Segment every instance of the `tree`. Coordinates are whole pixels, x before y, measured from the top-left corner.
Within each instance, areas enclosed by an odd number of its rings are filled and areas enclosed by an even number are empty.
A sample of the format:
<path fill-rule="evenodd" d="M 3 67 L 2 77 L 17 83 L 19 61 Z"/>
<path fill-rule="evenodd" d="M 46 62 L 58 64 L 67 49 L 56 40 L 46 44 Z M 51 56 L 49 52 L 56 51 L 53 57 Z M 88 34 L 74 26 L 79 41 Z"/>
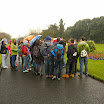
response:
<path fill-rule="evenodd" d="M 65 35 L 64 29 L 65 31 L 64 27 L 65 23 L 64 24 L 62 19 L 60 19 L 59 25 L 59 29 L 60 37 L 61 37 L 65 38 L 64 34 Z"/>

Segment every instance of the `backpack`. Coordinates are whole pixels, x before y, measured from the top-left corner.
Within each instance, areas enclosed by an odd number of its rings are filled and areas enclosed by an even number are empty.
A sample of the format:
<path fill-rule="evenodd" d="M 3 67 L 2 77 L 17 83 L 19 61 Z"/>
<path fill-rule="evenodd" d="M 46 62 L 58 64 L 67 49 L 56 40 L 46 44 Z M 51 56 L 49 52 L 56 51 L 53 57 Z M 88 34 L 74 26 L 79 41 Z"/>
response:
<path fill-rule="evenodd" d="M 71 47 L 71 51 L 72 57 L 77 57 L 77 50 L 74 46 L 73 48 L 73 44 Z"/>
<path fill-rule="evenodd" d="M 81 57 L 86 57 L 87 55 L 87 53 L 85 49 L 84 48 L 81 52 Z"/>
<path fill-rule="evenodd" d="M 57 51 L 55 57 L 56 55 L 55 59 L 56 57 L 56 60 L 60 60 L 64 50 L 62 49 L 58 49 L 57 47 Z"/>
<path fill-rule="evenodd" d="M 51 50 L 50 45 L 49 46 L 46 42 L 45 44 L 42 51 L 42 55 L 45 57 L 49 57 L 50 53 Z"/>
<path fill-rule="evenodd" d="M 40 50 L 39 46 L 34 46 L 32 52 L 32 56 L 36 58 L 37 58 L 41 56 L 40 54 Z"/>

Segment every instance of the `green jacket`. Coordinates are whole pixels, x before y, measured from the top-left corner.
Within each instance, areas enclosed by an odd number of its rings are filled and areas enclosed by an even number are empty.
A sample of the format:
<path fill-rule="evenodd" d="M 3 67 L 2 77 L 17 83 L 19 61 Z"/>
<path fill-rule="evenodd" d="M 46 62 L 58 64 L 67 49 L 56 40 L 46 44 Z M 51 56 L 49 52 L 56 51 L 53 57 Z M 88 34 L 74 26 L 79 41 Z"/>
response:
<path fill-rule="evenodd" d="M 84 48 L 87 53 L 87 57 L 86 55 L 87 58 L 90 51 L 89 45 L 84 41 L 82 41 L 78 43 L 77 48 L 78 54 L 80 58 L 81 56 L 81 52 Z"/>
<path fill-rule="evenodd" d="M 14 43 L 14 39 L 15 41 L 14 37 L 12 40 L 11 47 L 11 57 L 13 55 L 17 55 L 17 51 L 18 51 L 17 47 Z"/>

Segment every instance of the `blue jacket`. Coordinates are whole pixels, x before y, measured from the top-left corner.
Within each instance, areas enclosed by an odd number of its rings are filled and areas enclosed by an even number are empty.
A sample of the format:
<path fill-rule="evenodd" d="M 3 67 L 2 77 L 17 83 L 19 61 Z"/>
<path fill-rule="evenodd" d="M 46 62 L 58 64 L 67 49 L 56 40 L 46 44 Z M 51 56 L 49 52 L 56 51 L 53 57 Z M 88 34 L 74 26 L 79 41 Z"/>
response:
<path fill-rule="evenodd" d="M 58 46 L 55 46 L 53 50 L 51 52 L 54 57 L 56 57 L 56 54 L 58 50 L 59 48 L 59 50 L 63 49 L 61 59 L 65 58 L 64 57 L 64 50 L 63 45 L 59 44 L 56 45 Z"/>

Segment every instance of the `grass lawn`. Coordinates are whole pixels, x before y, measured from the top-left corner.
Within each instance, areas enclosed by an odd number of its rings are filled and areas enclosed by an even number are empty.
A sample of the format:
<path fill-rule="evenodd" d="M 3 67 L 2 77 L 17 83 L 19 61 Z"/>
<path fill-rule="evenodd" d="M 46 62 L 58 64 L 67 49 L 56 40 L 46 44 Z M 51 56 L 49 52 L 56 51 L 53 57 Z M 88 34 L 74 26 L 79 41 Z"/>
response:
<path fill-rule="evenodd" d="M 104 80 L 104 60 L 91 60 L 91 59 L 88 59 L 88 72 L 91 75 L 97 78 L 100 78 L 101 80 Z M 99 51 L 99 52 L 104 52 L 104 44 L 96 44 L 96 51 Z M 80 70 L 80 64 L 79 64 L 79 59 L 78 59 L 77 68 L 78 70 Z M 65 63 L 67 61 L 67 57 L 65 53 Z M 68 48 L 66 47 L 66 49 Z M 85 71 L 85 70 L 82 70 Z M 85 69 L 85 68 L 84 69 Z"/>

